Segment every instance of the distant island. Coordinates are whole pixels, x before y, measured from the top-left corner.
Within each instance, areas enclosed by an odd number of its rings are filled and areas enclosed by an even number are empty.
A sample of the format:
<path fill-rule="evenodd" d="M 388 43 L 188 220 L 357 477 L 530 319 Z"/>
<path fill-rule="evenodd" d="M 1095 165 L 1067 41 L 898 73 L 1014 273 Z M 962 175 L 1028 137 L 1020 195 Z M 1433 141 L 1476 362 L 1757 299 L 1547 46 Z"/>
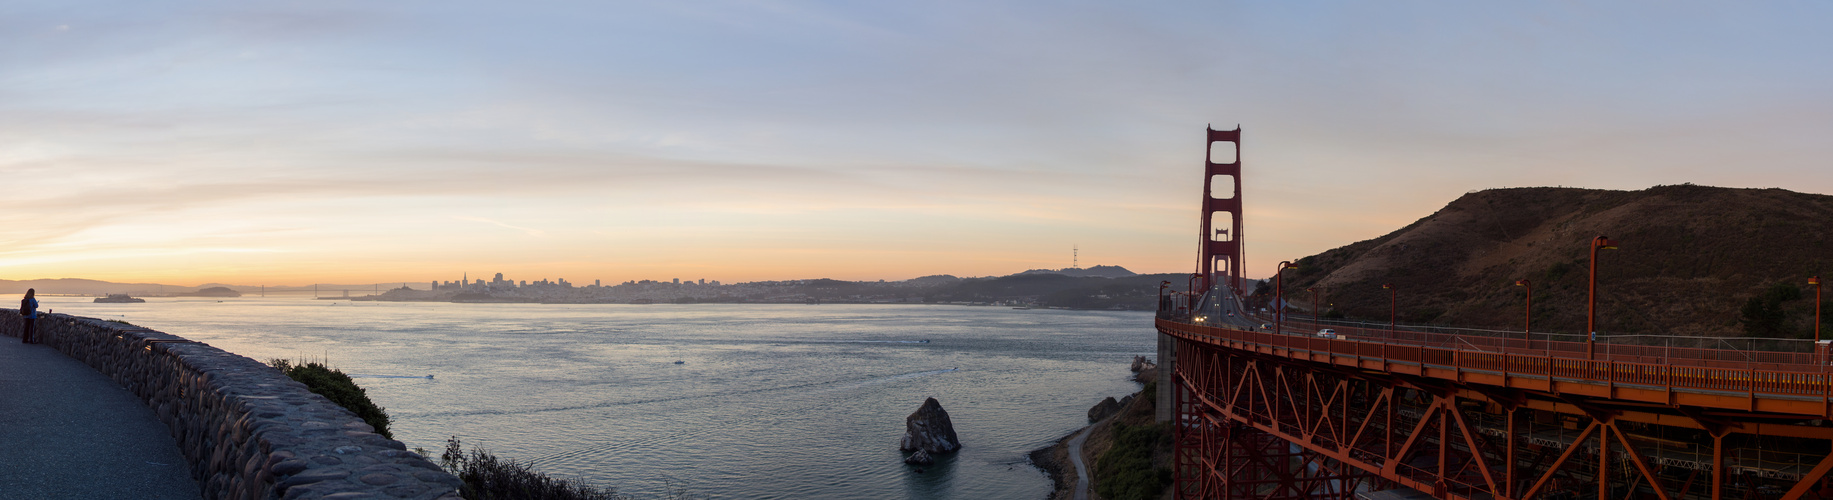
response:
<path fill-rule="evenodd" d="M 145 303 L 144 299 L 132 297 L 127 294 L 111 294 L 106 297 L 96 298 L 92 301 L 95 303 Z"/>
<path fill-rule="evenodd" d="M 240 297 L 242 293 L 227 287 L 218 286 L 201 289 L 196 292 L 187 292 L 175 294 L 178 296 L 185 297 Z"/>

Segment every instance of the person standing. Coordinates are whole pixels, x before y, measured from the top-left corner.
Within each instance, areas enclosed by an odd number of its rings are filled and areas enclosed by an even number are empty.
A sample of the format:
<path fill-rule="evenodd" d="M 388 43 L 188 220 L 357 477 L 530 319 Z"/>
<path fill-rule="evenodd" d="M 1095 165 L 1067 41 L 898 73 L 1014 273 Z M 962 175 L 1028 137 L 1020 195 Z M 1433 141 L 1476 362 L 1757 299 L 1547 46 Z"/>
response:
<path fill-rule="evenodd" d="M 20 313 L 24 320 L 21 339 L 22 343 L 29 344 L 37 343 L 35 336 L 35 321 L 38 316 L 36 309 L 39 305 L 35 297 L 35 289 L 29 288 L 21 302 Z"/>

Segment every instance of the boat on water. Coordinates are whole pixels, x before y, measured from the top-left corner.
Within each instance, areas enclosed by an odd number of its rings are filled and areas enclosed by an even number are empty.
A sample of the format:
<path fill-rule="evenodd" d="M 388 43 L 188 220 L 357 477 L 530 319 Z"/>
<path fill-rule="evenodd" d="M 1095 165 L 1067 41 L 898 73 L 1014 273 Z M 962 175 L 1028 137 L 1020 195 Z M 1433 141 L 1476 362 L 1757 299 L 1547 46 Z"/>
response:
<path fill-rule="evenodd" d="M 93 300 L 94 303 L 144 303 L 145 299 L 132 297 L 127 294 L 110 294 L 105 297 L 100 297 Z"/>

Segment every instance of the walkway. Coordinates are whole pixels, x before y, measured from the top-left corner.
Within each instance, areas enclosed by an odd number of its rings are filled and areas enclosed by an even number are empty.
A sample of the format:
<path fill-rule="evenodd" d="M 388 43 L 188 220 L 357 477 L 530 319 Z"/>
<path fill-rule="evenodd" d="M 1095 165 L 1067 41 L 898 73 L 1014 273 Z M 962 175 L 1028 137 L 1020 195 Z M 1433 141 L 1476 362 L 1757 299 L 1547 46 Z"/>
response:
<path fill-rule="evenodd" d="M 23 499 L 197 499 L 202 496 L 170 432 L 138 398 L 95 370 L 45 345 L 22 345 L 16 337 L 0 336 L 0 500 Z"/>
<path fill-rule="evenodd" d="M 1077 474 L 1077 482 L 1073 490 L 1073 500 L 1088 500 L 1090 491 L 1090 474 L 1082 456 L 1082 448 L 1094 425 L 1089 425 L 1078 432 L 1068 443 L 1068 448 L 1067 452 L 1073 464 Z"/>

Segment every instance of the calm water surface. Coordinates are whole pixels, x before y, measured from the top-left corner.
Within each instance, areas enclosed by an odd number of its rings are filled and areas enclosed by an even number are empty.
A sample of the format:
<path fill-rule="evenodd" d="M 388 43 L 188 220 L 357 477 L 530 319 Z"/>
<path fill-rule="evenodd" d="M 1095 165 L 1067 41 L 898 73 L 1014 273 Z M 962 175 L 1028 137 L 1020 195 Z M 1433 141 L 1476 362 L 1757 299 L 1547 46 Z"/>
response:
<path fill-rule="evenodd" d="M 1024 455 L 1085 424 L 1085 411 L 1102 398 L 1135 392 L 1126 368 L 1133 355 L 1151 355 L 1155 345 L 1150 314 L 909 305 L 575 305 L 336 302 L 305 298 L 149 299 L 145 304 L 93 304 L 89 298 L 42 297 L 43 304 L 60 312 L 126 321 L 182 336 L 260 360 L 280 357 L 323 359 L 353 375 L 392 417 L 395 438 L 437 454 L 447 435 L 555 473 L 642 495 L 659 494 L 667 481 L 718 498 L 1043 498 L 1050 483 Z M 906 417 L 927 397 L 936 397 L 950 413 L 965 449 L 920 474 L 902 463 L 897 444 Z"/>

